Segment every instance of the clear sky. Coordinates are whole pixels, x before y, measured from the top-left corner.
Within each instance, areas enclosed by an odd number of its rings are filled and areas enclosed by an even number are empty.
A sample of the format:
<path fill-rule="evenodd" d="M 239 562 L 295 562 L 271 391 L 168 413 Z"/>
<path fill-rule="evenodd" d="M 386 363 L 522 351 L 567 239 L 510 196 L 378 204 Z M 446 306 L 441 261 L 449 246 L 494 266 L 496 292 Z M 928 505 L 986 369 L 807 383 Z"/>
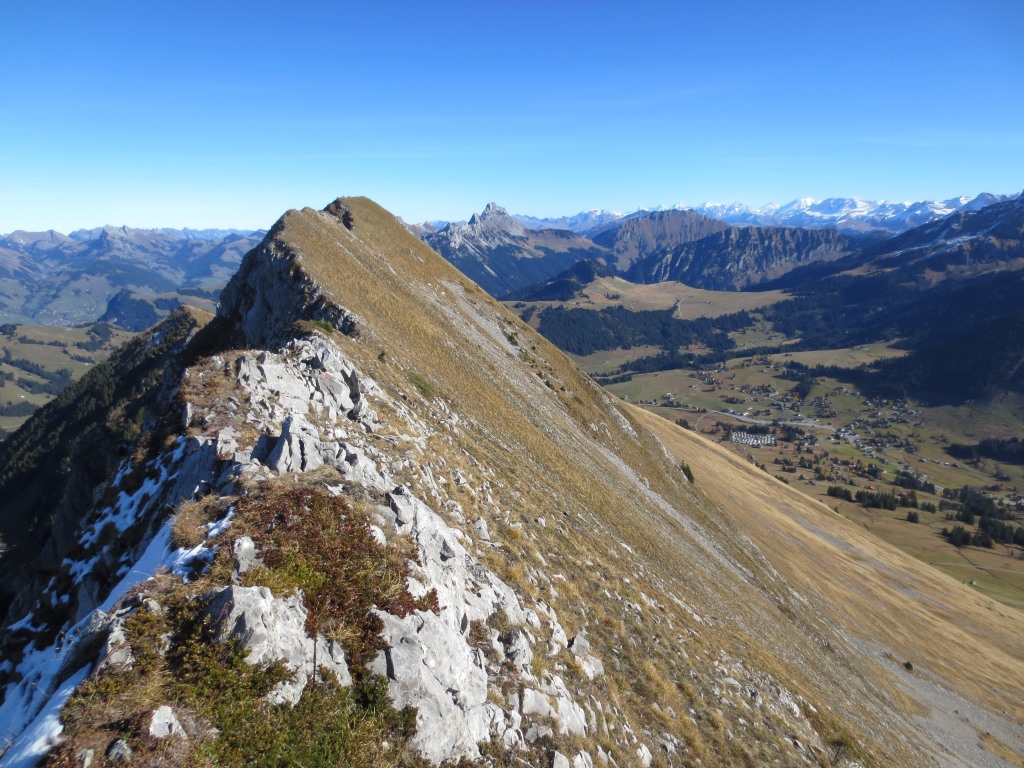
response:
<path fill-rule="evenodd" d="M 113 225 L 266 228 L 288 207 L 323 206 L 338 195 L 368 195 L 408 221 L 464 218 L 493 200 L 518 213 L 554 217 L 596 207 L 626 211 L 661 204 L 741 201 L 754 206 L 806 196 L 902 200 L 938 199 L 981 192 L 1014 193 L 1024 189 L 1024 7 L 1022 0 L 799 2 L 421 2 L 122 2 L 6 2 L 0 10 L 0 232 Z"/>

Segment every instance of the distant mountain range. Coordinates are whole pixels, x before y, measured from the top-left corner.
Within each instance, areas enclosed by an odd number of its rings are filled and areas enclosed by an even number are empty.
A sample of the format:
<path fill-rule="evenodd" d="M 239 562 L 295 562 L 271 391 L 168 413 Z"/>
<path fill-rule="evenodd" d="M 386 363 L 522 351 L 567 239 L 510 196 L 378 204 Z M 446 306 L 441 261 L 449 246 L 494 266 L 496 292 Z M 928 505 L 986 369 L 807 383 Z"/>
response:
<path fill-rule="evenodd" d="M 841 198 L 815 201 L 808 198 L 762 208 L 707 203 L 692 209 L 681 206 L 628 214 L 594 209 L 558 219 L 511 215 L 494 202 L 465 222 L 429 222 L 406 226 L 489 292 L 498 297 L 521 292 L 552 279 L 582 260 L 599 260 L 618 273 L 640 282 L 679 280 L 700 287 L 733 290 L 761 286 L 804 266 L 888 253 L 910 259 L 922 245 L 909 245 L 931 232 L 949 248 L 999 250 L 1002 246 L 995 234 L 984 245 L 956 243 L 955 218 L 1014 200 L 1015 196 L 983 194 L 976 197 L 912 203 L 890 203 Z M 110 226 L 64 233 L 16 231 L 0 238 L 0 323 L 76 325 L 104 317 L 130 330 L 140 330 L 183 301 L 212 309 L 217 293 L 237 268 L 243 255 L 260 242 L 264 233 L 230 229 L 139 229 Z M 889 244 L 886 238 L 931 225 L 937 227 Z"/>
<path fill-rule="evenodd" d="M 829 229 L 819 230 L 779 227 L 739 227 L 687 210 L 670 210 L 644 213 L 622 218 L 590 239 L 567 230 L 550 229 L 530 230 L 493 202 L 465 225 L 451 225 L 440 231 L 424 235 L 422 239 L 492 295 L 501 297 L 521 294 L 532 285 L 542 285 L 583 260 L 599 260 L 618 273 L 638 282 L 682 281 L 698 287 L 728 290 L 747 288 L 813 261 L 839 259 L 857 249 L 857 239 Z"/>
<path fill-rule="evenodd" d="M 769 204 L 755 209 L 738 202 L 728 204 L 709 202 L 694 206 L 681 204 L 644 209 L 628 214 L 602 210 L 593 210 L 556 218 L 543 218 L 514 214 L 514 218 L 529 229 L 565 229 L 592 237 L 626 219 L 672 210 L 679 211 L 689 210 L 726 223 L 738 225 L 777 226 L 808 228 L 829 228 L 848 233 L 898 233 L 944 217 L 954 212 L 978 210 L 990 204 L 1012 199 L 1016 196 L 983 193 L 973 198 L 965 196 L 939 201 L 904 202 L 868 201 L 857 198 L 831 198 L 820 200 L 801 198 L 782 204 Z"/>
<path fill-rule="evenodd" d="M 867 201 L 856 198 L 830 198 L 819 201 L 809 198 L 798 199 L 783 205 L 769 205 L 762 208 L 750 208 L 738 203 L 727 205 L 708 203 L 693 208 L 699 213 L 731 223 L 764 226 L 786 226 L 806 228 L 829 228 L 848 233 L 898 233 L 947 216 L 951 213 L 973 211 L 994 203 L 1012 199 L 1012 196 L 983 193 L 973 198 L 964 196 L 941 201 L 901 202 Z"/>
<path fill-rule="evenodd" d="M 534 229 L 493 202 L 466 224 L 452 224 L 421 237 L 494 296 L 530 295 L 531 280 L 543 294 L 546 281 L 561 279 L 563 273 L 582 259 L 596 259 L 631 281 L 649 283 L 676 280 L 696 287 L 717 290 L 755 289 L 808 265 L 840 261 L 846 268 L 860 260 L 926 246 L 910 244 L 925 240 L 941 241 L 943 248 L 979 248 L 976 242 L 963 247 L 963 234 L 956 229 L 973 214 L 993 209 L 999 217 L 1000 206 L 1020 200 L 1017 196 L 983 194 L 976 197 L 909 204 L 874 203 L 852 199 L 834 199 L 818 202 L 807 199 L 759 210 L 707 204 L 698 209 L 680 208 L 638 212 L 622 217 L 601 210 L 561 219 L 527 219 L 533 225 L 549 222 L 590 232 L 589 237 L 569 229 Z M 984 251 L 1000 250 L 993 231 Z"/>
<path fill-rule="evenodd" d="M 243 255 L 260 242 L 264 233 L 235 230 L 134 229 L 126 227 L 106 227 L 77 231 L 67 235 L 52 230 L 45 232 L 16 231 L 0 238 L 0 322 L 32 323 L 69 326 L 94 321 L 108 310 L 108 302 L 118 295 L 123 308 L 126 292 L 147 302 L 163 295 L 165 307 L 154 307 L 155 314 L 145 312 L 137 316 L 148 318 L 166 315 L 166 306 L 174 305 L 173 295 L 184 289 L 205 295 L 220 288 L 237 269 Z"/>
<path fill-rule="evenodd" d="M 538 230 L 543 229 L 566 229 L 581 234 L 590 236 L 613 224 L 624 217 L 623 213 L 595 209 L 588 211 L 581 212 L 573 216 L 566 216 L 555 218 L 538 218 L 520 214 L 512 215 L 515 219 L 528 229 Z"/>

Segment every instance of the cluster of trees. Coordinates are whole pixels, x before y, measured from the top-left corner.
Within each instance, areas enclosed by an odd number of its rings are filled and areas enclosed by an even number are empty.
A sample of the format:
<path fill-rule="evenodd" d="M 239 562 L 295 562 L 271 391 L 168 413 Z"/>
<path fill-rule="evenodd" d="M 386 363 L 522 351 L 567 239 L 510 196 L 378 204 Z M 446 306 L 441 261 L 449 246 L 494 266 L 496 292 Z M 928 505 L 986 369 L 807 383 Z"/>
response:
<path fill-rule="evenodd" d="M 831 485 L 827 489 L 827 496 L 858 503 L 866 507 L 882 509 L 893 511 L 900 507 L 904 507 L 916 510 L 919 506 L 915 491 L 899 495 L 892 491 L 876 491 L 860 489 L 854 493 L 848 487 Z M 908 521 L 918 522 L 917 512 L 913 512 L 913 520 L 908 514 Z M 928 511 L 934 511 L 934 505 L 925 505 L 922 507 Z"/>
<path fill-rule="evenodd" d="M 801 363 L 794 361 L 787 361 L 780 372 L 779 377 L 785 380 L 795 381 L 796 385 L 792 391 L 797 394 L 800 400 L 806 400 L 809 395 L 811 390 L 816 382 L 817 375 L 821 375 L 818 369 L 813 369 Z"/>
<path fill-rule="evenodd" d="M 608 375 L 596 374 L 592 376 L 601 386 L 605 386 L 613 384 L 629 382 L 633 379 L 634 374 L 630 373 L 625 373 L 623 374 Z"/>
<path fill-rule="evenodd" d="M 919 491 L 931 494 L 936 494 L 936 489 L 935 484 L 904 470 L 899 470 L 894 478 L 893 483 L 898 486 L 913 491 Z"/>
<path fill-rule="evenodd" d="M 795 443 L 806 435 L 806 431 L 798 426 L 790 424 L 779 424 L 778 427 L 777 437 L 781 440 L 788 442 Z"/>
<path fill-rule="evenodd" d="M 13 402 L 9 401 L 0 407 L 0 417 L 20 417 L 29 416 L 39 407 L 29 402 L 25 401 Z"/>
<path fill-rule="evenodd" d="M 4 348 L 2 353 L 3 357 L 3 362 L 10 366 L 40 377 L 45 377 L 47 373 L 46 369 L 38 363 L 22 358 L 14 358 L 9 348 Z"/>
<path fill-rule="evenodd" d="M 113 335 L 113 328 L 105 322 L 98 322 L 88 329 L 87 333 L 90 338 L 86 341 L 76 343 L 75 346 L 86 351 L 96 351 L 102 348 L 109 342 Z"/>
<path fill-rule="evenodd" d="M 854 501 L 853 493 L 847 488 L 843 486 L 833 486 L 829 485 L 827 489 L 827 495 L 833 497 L 845 500 L 850 502 Z"/>
<path fill-rule="evenodd" d="M 956 499 L 952 503 L 944 502 L 943 507 L 954 511 L 947 513 L 947 519 L 955 520 L 963 524 L 955 526 L 951 529 L 943 529 L 942 535 L 957 546 L 971 545 L 991 548 L 996 542 L 1008 545 L 1013 544 L 1024 546 L 1024 527 L 1013 525 L 1006 521 L 1013 519 L 1013 514 L 1009 511 L 1001 508 L 991 499 L 975 488 L 965 487 L 951 494 Z M 964 525 L 977 525 L 977 531 L 973 533 L 966 530 Z"/>
<path fill-rule="evenodd" d="M 56 371 L 40 374 L 45 380 L 41 382 L 21 377 L 17 379 L 18 386 L 25 391 L 34 394 L 40 394 L 57 395 L 64 391 L 72 382 L 72 375 L 70 369 L 62 368 Z"/>
<path fill-rule="evenodd" d="M 854 496 L 855 501 L 866 507 L 877 508 L 888 510 L 895 510 L 899 505 L 899 501 L 895 493 L 890 491 L 880 491 L 858 490 Z"/>
<path fill-rule="evenodd" d="M 34 394 L 58 395 L 72 382 L 72 375 L 70 369 L 62 368 L 55 371 L 49 371 L 39 364 L 26 359 L 12 357 L 10 350 L 6 347 L 3 351 L 3 362 L 12 367 L 33 375 L 43 380 L 42 382 L 19 376 L 16 381 L 17 385 L 25 391 Z M 14 380 L 14 374 L 5 371 L 3 378 L 8 381 Z"/>
<path fill-rule="evenodd" d="M 957 525 L 951 529 L 943 528 L 941 535 L 947 539 L 950 543 L 957 547 L 961 547 L 970 545 L 989 548 L 993 547 L 993 539 L 986 533 L 979 531 L 973 533 L 969 531 L 962 525 Z"/>
<path fill-rule="evenodd" d="M 952 444 L 946 450 L 951 455 L 962 460 L 971 461 L 981 458 L 987 458 L 1002 462 L 1014 464 L 1024 464 L 1024 442 L 1016 437 L 1009 439 L 985 439 L 974 445 L 958 444 Z"/>
<path fill-rule="evenodd" d="M 996 542 L 1007 545 L 1013 544 L 1024 547 L 1024 527 L 1013 525 L 991 517 L 980 517 L 978 523 L 979 532 L 985 533 Z"/>
<path fill-rule="evenodd" d="M 46 341 L 39 339 L 34 339 L 23 335 L 17 338 L 18 343 L 22 344 L 31 345 L 48 346 L 64 348 L 68 347 L 68 343 L 57 339 Z"/>
<path fill-rule="evenodd" d="M 981 491 L 968 485 L 956 491 L 952 491 L 945 495 L 953 495 L 959 505 L 959 509 L 965 514 L 972 513 L 980 517 L 993 517 L 999 519 L 1007 519 L 1011 518 L 1011 513 L 998 507 L 995 502 Z"/>
<path fill-rule="evenodd" d="M 539 331 L 562 349 L 582 356 L 597 351 L 648 345 L 660 347 L 665 353 L 676 355 L 680 347 L 698 343 L 718 352 L 731 349 L 735 346 L 727 332 L 745 328 L 752 324 L 751 316 L 745 311 L 716 318 L 701 318 L 694 320 L 684 320 L 674 317 L 674 309 L 633 311 L 622 307 L 611 307 L 598 311 L 577 308 L 551 307 L 539 313 Z M 628 368 L 637 371 L 634 363 Z"/>

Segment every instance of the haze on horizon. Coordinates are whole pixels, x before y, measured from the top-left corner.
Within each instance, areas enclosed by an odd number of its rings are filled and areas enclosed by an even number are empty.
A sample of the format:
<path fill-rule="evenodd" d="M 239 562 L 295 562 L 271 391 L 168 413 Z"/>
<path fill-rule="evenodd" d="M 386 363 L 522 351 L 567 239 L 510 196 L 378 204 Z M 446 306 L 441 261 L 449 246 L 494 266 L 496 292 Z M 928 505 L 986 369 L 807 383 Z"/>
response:
<path fill-rule="evenodd" d="M 8 33 L 0 57 L 4 98 L 0 135 L 0 231 L 56 229 L 64 232 L 94 226 L 265 228 L 290 206 L 321 205 L 342 194 L 368 195 L 407 221 L 464 218 L 493 199 L 515 213 L 555 217 L 593 208 L 627 211 L 663 204 L 739 201 L 753 206 L 805 197 L 853 196 L 876 200 L 941 199 L 984 192 L 1012 194 L 1024 187 L 1024 53 L 1016 34 L 1024 25 L 1024 4 L 1010 1 L 881 3 L 875 0 L 839 7 L 804 1 L 771 5 L 746 1 L 722 6 L 589 4 L 583 8 L 529 2 L 506 6 L 458 2 L 431 7 L 406 2 L 378 8 L 252 3 L 232 8 L 188 1 L 161 7 L 124 3 L 52 7 L 18 4 L 5 9 Z"/>

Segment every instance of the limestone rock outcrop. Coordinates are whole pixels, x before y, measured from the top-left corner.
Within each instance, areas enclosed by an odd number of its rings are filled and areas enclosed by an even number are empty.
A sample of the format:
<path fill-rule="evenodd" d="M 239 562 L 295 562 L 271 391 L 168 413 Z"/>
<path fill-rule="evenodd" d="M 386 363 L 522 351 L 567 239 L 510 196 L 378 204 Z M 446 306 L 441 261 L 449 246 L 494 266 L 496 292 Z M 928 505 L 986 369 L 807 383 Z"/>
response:
<path fill-rule="evenodd" d="M 220 589 L 209 595 L 205 613 L 212 618 L 220 640 L 235 640 L 246 654 L 248 663 L 259 665 L 282 661 L 292 676 L 277 685 L 268 698 L 273 703 L 294 705 L 299 699 L 309 679 L 324 669 L 333 674 L 340 685 L 347 686 L 352 682 L 343 649 L 336 641 L 321 637 L 308 637 L 305 626 L 308 613 L 300 594 L 276 599 L 267 587 L 230 587 Z"/>

